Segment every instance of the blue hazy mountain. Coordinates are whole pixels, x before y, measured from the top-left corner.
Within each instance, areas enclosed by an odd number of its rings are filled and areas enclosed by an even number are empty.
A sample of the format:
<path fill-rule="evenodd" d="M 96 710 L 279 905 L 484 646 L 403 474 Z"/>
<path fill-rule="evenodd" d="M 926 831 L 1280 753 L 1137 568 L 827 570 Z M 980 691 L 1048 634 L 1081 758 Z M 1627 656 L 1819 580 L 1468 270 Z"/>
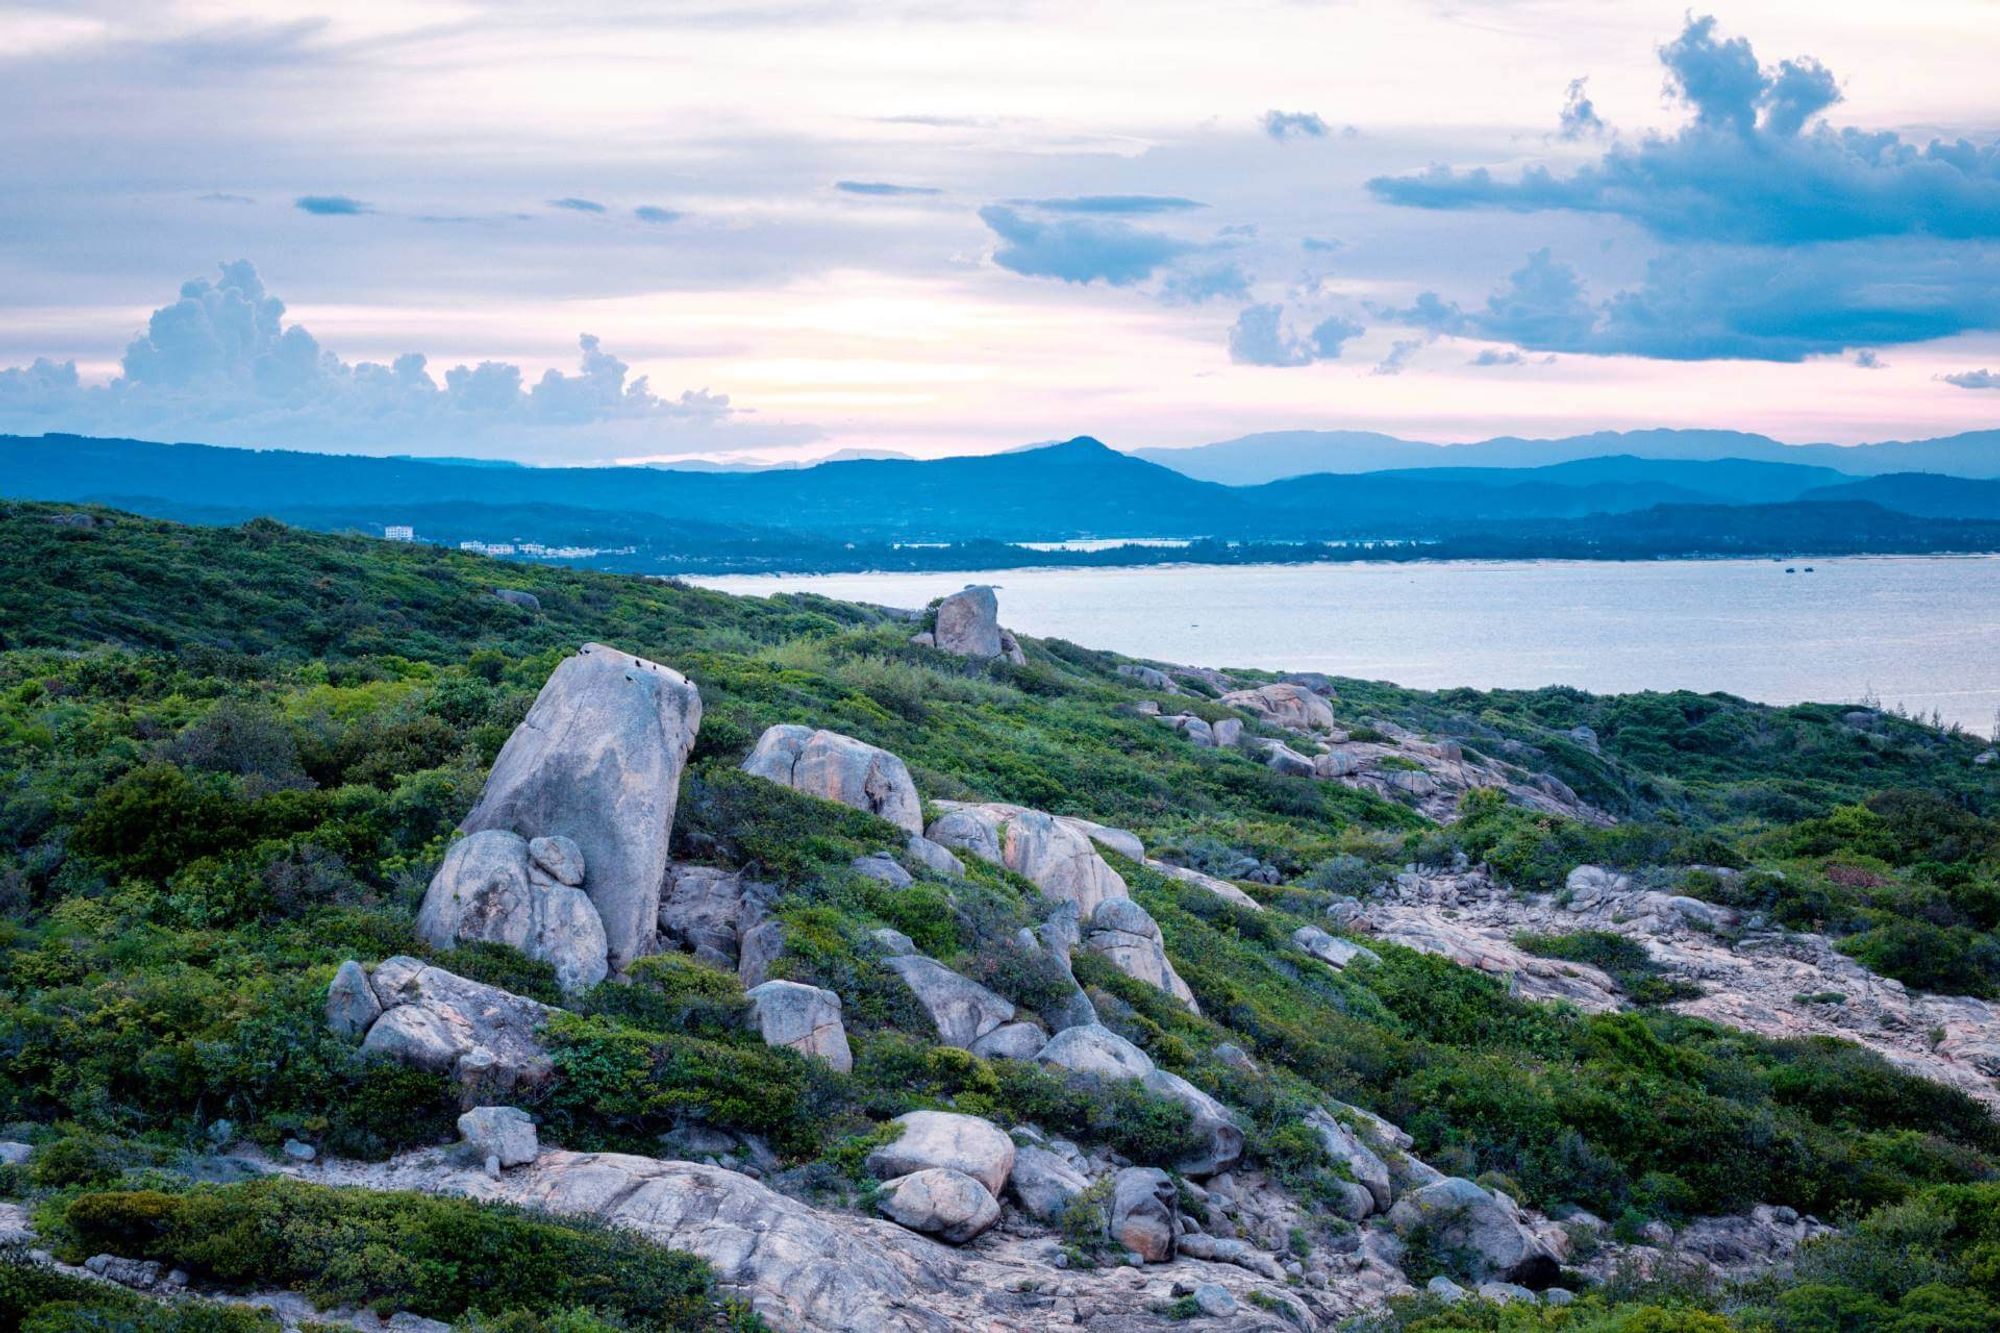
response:
<path fill-rule="evenodd" d="M 1818 487 L 1801 494 L 1800 499 L 1813 502 L 1865 502 L 1912 515 L 1937 518 L 2000 519 L 2000 480 L 1976 480 L 1925 473 L 1899 473 Z"/>
<path fill-rule="evenodd" d="M 1250 485 L 1312 473 L 1357 473 L 1420 468 L 1530 468 L 1612 456 L 1685 461 L 1741 460 L 1822 467 L 1855 476 L 1921 471 L 1980 478 L 2000 478 L 2000 431 L 1979 431 L 1935 439 L 1842 446 L 1827 444 L 1789 445 L 1760 434 L 1718 430 L 1657 429 L 1538 439 L 1504 436 L 1473 443 L 1445 444 L 1409 440 L 1368 432 L 1332 431 L 1269 432 L 1196 447 L 1139 449 L 1134 454 L 1196 478 L 1232 485 Z"/>

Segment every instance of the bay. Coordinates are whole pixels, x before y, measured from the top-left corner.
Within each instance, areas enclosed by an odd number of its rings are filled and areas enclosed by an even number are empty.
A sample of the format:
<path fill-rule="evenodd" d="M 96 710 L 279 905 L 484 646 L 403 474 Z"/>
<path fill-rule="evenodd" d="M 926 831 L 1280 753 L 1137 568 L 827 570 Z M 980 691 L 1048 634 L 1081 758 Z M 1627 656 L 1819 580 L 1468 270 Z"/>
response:
<path fill-rule="evenodd" d="M 2000 706 L 2000 557 L 1828 558 L 1787 564 L 1763 560 L 1628 562 L 1461 562 L 1003 570 L 984 573 L 727 576 L 695 581 L 743 595 L 808 590 L 841 598 L 914 608 L 972 582 L 998 587 L 1004 624 L 1023 632 L 1170 662 L 1329 672 L 1423 688 L 1570 685 L 1597 692 L 1682 689 L 1726 692 L 1761 701 L 1856 703 L 1870 700 L 1990 735 Z"/>

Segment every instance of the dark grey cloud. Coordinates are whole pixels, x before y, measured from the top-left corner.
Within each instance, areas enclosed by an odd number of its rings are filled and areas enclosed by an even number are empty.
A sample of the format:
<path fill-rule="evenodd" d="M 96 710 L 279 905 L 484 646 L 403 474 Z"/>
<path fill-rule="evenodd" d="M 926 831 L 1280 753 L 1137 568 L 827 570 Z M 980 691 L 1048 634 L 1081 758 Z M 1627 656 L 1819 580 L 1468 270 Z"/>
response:
<path fill-rule="evenodd" d="M 1302 138 L 1324 138 L 1329 132 L 1329 127 L 1323 118 L 1316 113 L 1308 112 L 1287 112 L 1273 109 L 1262 117 L 1261 125 L 1268 136 L 1280 142 Z"/>
<path fill-rule="evenodd" d="M 943 190 L 933 187 L 912 186 L 876 181 L 840 180 L 835 182 L 835 189 L 850 194 L 875 197 L 916 197 L 941 195 Z"/>
<path fill-rule="evenodd" d="M 307 195 L 296 198 L 293 203 L 297 209 L 316 216 L 349 216 L 365 214 L 374 211 L 370 205 L 360 200 L 344 195 Z"/>
<path fill-rule="evenodd" d="M 585 198 L 571 196 L 547 200 L 548 206 L 556 209 L 600 215 L 607 213 L 607 206 L 600 202 Z"/>
<path fill-rule="evenodd" d="M 1200 248 L 1186 241 L 1119 222 L 1086 217 L 1067 217 L 1050 220 L 1029 216 L 1011 206 L 993 204 L 979 210 L 979 217 L 1001 240 L 992 257 L 998 266 L 1026 276 L 1050 277 L 1083 285 L 1100 279 L 1113 286 L 1128 286 L 1145 279 L 1175 260 Z"/>
<path fill-rule="evenodd" d="M 1984 368 L 1979 370 L 1941 375 L 1937 377 L 1941 381 L 1959 388 L 1971 390 L 2000 390 L 2000 373 Z"/>
<path fill-rule="evenodd" d="M 1876 370 L 1888 368 L 1888 363 L 1882 361 L 1878 353 L 1872 349 L 1862 349 L 1854 353 L 1852 361 L 1857 368 Z"/>
<path fill-rule="evenodd" d="M 1745 39 L 1720 40 L 1713 18 L 1694 19 L 1661 54 L 1669 90 L 1693 115 L 1679 133 L 1611 146 L 1599 160 L 1564 177 L 1537 165 L 1514 180 L 1501 180 L 1483 167 L 1463 172 L 1439 165 L 1419 175 L 1375 177 L 1368 185 L 1389 203 L 1432 209 L 1494 208 L 1522 212 L 1561 210 L 1625 217 L 1659 238 L 1772 245 L 1914 235 L 1964 239 L 2000 239 L 2000 145 L 1938 140 L 1920 145 L 1890 133 L 1812 123 L 1840 99 L 1835 78 L 1817 62 L 1806 57 L 1763 68 Z"/>

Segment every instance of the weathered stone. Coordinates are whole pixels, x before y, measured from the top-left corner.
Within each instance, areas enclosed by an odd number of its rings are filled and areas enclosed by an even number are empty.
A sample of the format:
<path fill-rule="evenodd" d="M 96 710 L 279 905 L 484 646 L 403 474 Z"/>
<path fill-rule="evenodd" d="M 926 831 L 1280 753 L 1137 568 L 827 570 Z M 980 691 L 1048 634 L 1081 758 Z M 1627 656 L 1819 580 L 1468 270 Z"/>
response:
<path fill-rule="evenodd" d="M 1534 1286 L 1548 1285 L 1556 1276 L 1560 1266 L 1545 1245 L 1524 1225 L 1514 1204 L 1505 1194 L 1491 1193 L 1463 1178 L 1449 1177 L 1403 1194 L 1389 1212 L 1388 1221 L 1395 1234 L 1406 1238 L 1423 1230 L 1437 1246 L 1462 1251 L 1471 1260 L 1474 1277 L 1482 1281 L 1492 1278 Z"/>
<path fill-rule="evenodd" d="M 1002 628 L 1000 632 L 1001 656 L 1016 666 L 1025 666 L 1027 662 L 1025 651 L 1011 631 Z"/>
<path fill-rule="evenodd" d="M 1233 748 L 1241 741 L 1244 734 L 1244 725 L 1239 719 L 1229 718 L 1210 723 L 1211 738 L 1215 748 Z"/>
<path fill-rule="evenodd" d="M 314 1146 L 295 1138 L 288 1138 L 281 1144 L 281 1150 L 284 1156 L 293 1161 L 310 1164 L 319 1154 Z"/>
<path fill-rule="evenodd" d="M 1149 859 L 1145 864 L 1150 868 L 1173 879 L 1200 887 L 1241 907 L 1255 911 L 1264 911 L 1263 906 L 1237 885 L 1193 869 Z"/>
<path fill-rule="evenodd" d="M 669 867 L 657 917 L 659 929 L 666 941 L 717 967 L 735 969 L 739 964 L 742 932 L 762 919 L 761 886 L 754 889 L 741 873 L 710 866 L 678 864 Z"/>
<path fill-rule="evenodd" d="M 325 1007 L 326 1022 L 331 1030 L 344 1037 L 357 1038 L 365 1034 L 382 1012 L 380 1001 L 376 997 L 365 972 L 356 960 L 348 960 L 340 965 L 330 985 Z"/>
<path fill-rule="evenodd" d="M 1272 725 L 1303 730 L 1331 730 L 1335 723 L 1331 707 L 1324 698 L 1301 685 L 1279 682 L 1223 694 L 1220 702 L 1249 712 Z"/>
<path fill-rule="evenodd" d="M 1214 748 L 1216 744 L 1211 724 L 1200 717 L 1188 714 L 1162 715 L 1161 720 L 1197 748 Z"/>
<path fill-rule="evenodd" d="M 1160 928 L 1140 904 L 1128 898 L 1110 898 L 1101 903 L 1090 917 L 1082 946 L 1103 957 L 1121 972 L 1166 992 L 1191 1011 L 1200 1013 L 1193 995 L 1167 958 Z"/>
<path fill-rule="evenodd" d="M 936 1027 L 940 1043 L 964 1049 L 1014 1018 L 1015 1008 L 1011 1001 L 919 954 L 887 957 L 883 962 L 907 984 Z"/>
<path fill-rule="evenodd" d="M 528 848 L 531 861 L 530 874 L 545 876 L 557 883 L 572 887 L 579 887 L 583 884 L 586 870 L 582 849 L 573 839 L 558 835 L 533 838 L 529 841 Z"/>
<path fill-rule="evenodd" d="M 1244 1144 L 1243 1134 L 1227 1107 L 1180 1076 L 1156 1068 L 1141 1078 L 1142 1085 L 1155 1094 L 1186 1105 L 1192 1115 L 1191 1129 L 1199 1137 L 1200 1147 L 1195 1154 L 1172 1163 L 1181 1174 L 1194 1177 L 1206 1177 L 1229 1169 L 1241 1160 Z"/>
<path fill-rule="evenodd" d="M 1469 1293 L 1461 1286 L 1442 1273 L 1431 1278 L 1425 1290 L 1448 1304 L 1457 1304 L 1468 1298 Z"/>
<path fill-rule="evenodd" d="M 562 834 L 577 841 L 587 865 L 583 888 L 599 914 L 606 937 L 608 966 L 618 972 L 649 950 L 655 934 L 680 779 L 701 719 L 700 694 L 683 676 L 663 666 L 593 642 L 558 666 L 495 761 L 480 801 L 461 827 L 468 833 L 501 828 L 529 838 Z"/>
<path fill-rule="evenodd" d="M 1380 956 L 1368 948 L 1333 936 L 1315 927 L 1307 926 L 1293 931 L 1292 940 L 1303 951 L 1337 969 L 1342 969 L 1357 959 L 1364 958 L 1369 961 L 1379 963 Z"/>
<path fill-rule="evenodd" d="M 513 832 L 497 828 L 478 831 L 454 843 L 430 884 L 417 917 L 417 932 L 434 945 L 447 949 L 463 941 L 480 940 L 504 944 L 555 967 L 558 983 L 566 991 L 584 990 L 607 976 L 607 936 L 597 909 L 585 892 L 546 875 L 533 875 L 529 842 Z M 542 837 L 537 843 L 552 845 L 556 840 Z M 567 870 L 570 857 L 557 854 Z"/>
<path fill-rule="evenodd" d="M 89 1257 L 85 1262 L 86 1269 L 107 1281 L 138 1290 L 151 1290 L 159 1284 L 163 1267 L 159 1262 L 119 1256 L 104 1253 Z"/>
<path fill-rule="evenodd" d="M 1304 1124 L 1315 1132 L 1330 1159 L 1344 1166 L 1353 1182 L 1362 1186 L 1372 1202 L 1372 1212 L 1386 1212 L 1391 1205 L 1393 1196 L 1391 1173 L 1385 1160 L 1354 1130 L 1323 1109 L 1315 1108 L 1305 1117 Z"/>
<path fill-rule="evenodd" d="M 906 852 L 917 862 L 935 874 L 946 878 L 961 879 L 965 877 L 965 868 L 960 859 L 947 848 L 921 835 L 913 835 L 906 844 Z"/>
<path fill-rule="evenodd" d="M 1073 901 L 1086 916 L 1108 898 L 1129 897 L 1126 883 L 1099 855 L 1089 836 L 1072 824 L 1043 812 L 1000 803 L 978 804 L 938 802 L 941 813 L 925 835 L 933 841 L 1013 870 L 1034 883 L 1046 895 Z"/>
<path fill-rule="evenodd" d="M 1238 1309 L 1237 1302 L 1233 1294 L 1224 1286 L 1212 1282 L 1197 1284 L 1190 1297 L 1200 1315 L 1210 1318 L 1227 1318 L 1236 1314 Z"/>
<path fill-rule="evenodd" d="M 478 1070 L 479 1086 L 502 1091 L 543 1080 L 552 1065 L 536 1034 L 552 1011 L 545 1005 L 400 955 L 381 964 L 369 980 L 385 1011 L 369 1029 L 362 1046 L 363 1055 L 391 1059 L 434 1072 L 465 1076 L 469 1068 Z"/>
<path fill-rule="evenodd" d="M 1093 843 L 1138 862 L 1145 861 L 1145 850 L 1143 841 L 1137 834 L 1125 829 L 1109 826 L 1075 816 L 1056 816 L 1059 820 L 1082 833 Z"/>
<path fill-rule="evenodd" d="M 954 1244 L 965 1243 L 988 1230 L 1000 1217 L 1000 1206 L 993 1196 L 977 1179 L 960 1171 L 942 1168 L 926 1168 L 885 1181 L 877 1196 L 877 1207 L 883 1214 L 899 1224 Z"/>
<path fill-rule="evenodd" d="M 893 856 L 882 853 L 855 857 L 850 863 L 850 869 L 863 877 L 874 880 L 893 889 L 904 889 L 914 883 L 914 878 Z"/>
<path fill-rule="evenodd" d="M 1155 1070 L 1153 1062 L 1143 1051 L 1107 1028 L 1091 1024 L 1068 1028 L 1055 1034 L 1036 1056 L 1037 1063 L 1062 1068 L 1073 1072 L 1111 1079 L 1127 1080 L 1143 1078 Z"/>
<path fill-rule="evenodd" d="M 542 608 L 539 599 L 535 594 L 520 590 L 501 588 L 495 588 L 492 593 L 497 599 L 523 609 L 537 612 Z"/>
<path fill-rule="evenodd" d="M 1312 764 L 1314 776 L 1324 779 L 1338 779 L 1351 777 L 1360 773 L 1369 766 L 1372 761 L 1370 757 L 1352 748 L 1336 746 L 1313 757 Z"/>
<path fill-rule="evenodd" d="M 898 1117 L 891 1123 L 903 1129 L 898 1139 L 874 1148 L 866 1158 L 867 1169 L 880 1180 L 930 1168 L 944 1168 L 968 1174 L 996 1197 L 1005 1186 L 1018 1152 L 1011 1138 L 986 1119 L 944 1111 L 916 1111 Z"/>
<path fill-rule="evenodd" d="M 923 829 L 920 801 L 906 765 L 899 757 L 878 747 L 838 733 L 796 725 L 775 725 L 766 730 L 744 763 L 745 772 L 876 815 L 914 835 Z"/>
<path fill-rule="evenodd" d="M 991 586 L 975 585 L 943 598 L 937 606 L 934 633 L 936 647 L 943 651 L 972 658 L 991 658 L 1000 656 L 1004 649 L 997 617 L 997 598 Z"/>
<path fill-rule="evenodd" d="M 1116 669 L 1118 674 L 1133 680 L 1146 688 L 1167 693 L 1179 693 L 1179 687 L 1167 673 L 1151 666 L 1130 663 L 1119 665 Z"/>
<path fill-rule="evenodd" d="M 0 1166 L 24 1166 L 33 1154 L 33 1146 L 21 1141 L 0 1141 Z"/>
<path fill-rule="evenodd" d="M 458 1117 L 457 1128 L 464 1141 L 483 1156 L 495 1156 L 503 1168 L 533 1163 L 540 1151 L 535 1120 L 528 1113 L 510 1106 L 480 1106 L 467 1111 Z"/>
<path fill-rule="evenodd" d="M 769 980 L 747 992 L 751 1016 L 767 1045 L 792 1049 L 819 1059 L 843 1074 L 852 1070 L 852 1055 L 845 1033 L 839 997 L 833 991 L 789 981 Z"/>
<path fill-rule="evenodd" d="M 1018 1148 L 1008 1187 L 1024 1212 L 1043 1223 L 1058 1223 L 1069 1204 L 1089 1186 L 1089 1180 L 1055 1152 L 1034 1145 Z"/>
<path fill-rule="evenodd" d="M 908 935 L 889 927 L 880 927 L 870 932 L 870 937 L 886 956 L 891 957 L 911 956 L 917 953 L 914 943 Z"/>
<path fill-rule="evenodd" d="M 739 940 L 738 979 L 747 991 L 770 979 L 771 966 L 782 956 L 784 949 L 784 927 L 780 921 L 774 918 L 764 920 L 742 932 Z"/>
<path fill-rule="evenodd" d="M 1178 1219 L 1177 1194 L 1171 1177 L 1157 1168 L 1127 1167 L 1115 1173 L 1108 1227 L 1109 1237 L 1148 1263 L 1164 1263 L 1173 1259 Z"/>
<path fill-rule="evenodd" d="M 972 1053 L 988 1059 L 1032 1060 L 1047 1042 L 1048 1034 L 1035 1024 L 1027 1022 L 1012 1022 L 1003 1024 L 973 1041 L 969 1047 Z"/>

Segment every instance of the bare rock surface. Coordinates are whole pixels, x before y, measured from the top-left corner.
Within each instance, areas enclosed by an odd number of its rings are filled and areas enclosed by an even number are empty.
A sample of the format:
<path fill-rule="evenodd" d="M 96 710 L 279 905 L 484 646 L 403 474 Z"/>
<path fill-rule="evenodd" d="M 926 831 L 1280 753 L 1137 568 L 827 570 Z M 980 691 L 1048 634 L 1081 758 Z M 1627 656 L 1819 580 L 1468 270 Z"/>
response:
<path fill-rule="evenodd" d="M 607 937 L 598 909 L 579 887 L 587 872 L 578 844 L 566 837 L 538 837 L 531 843 L 512 831 L 496 828 L 479 831 L 454 842 L 429 886 L 418 913 L 416 930 L 431 944 L 447 949 L 463 941 L 481 940 L 508 945 L 531 958 L 550 962 L 564 991 L 584 990 L 607 976 Z"/>
<path fill-rule="evenodd" d="M 878 1211 L 904 1227 L 934 1235 L 948 1243 L 961 1244 L 986 1232 L 999 1218 L 1001 1210 L 998 1202 L 980 1182 L 964 1172 L 945 1168 L 926 1168 L 882 1182 L 877 1200 Z"/>
<path fill-rule="evenodd" d="M 1089 918 L 1082 944 L 1086 949 L 1106 959 L 1121 972 L 1169 994 L 1193 1013 L 1201 1012 L 1192 992 L 1175 970 L 1167 956 L 1160 927 L 1137 901 L 1126 898 L 1114 898 L 1103 901 Z"/>
<path fill-rule="evenodd" d="M 1247 910 L 1262 911 L 1264 906 L 1237 885 L 1194 869 L 1175 865 L 1156 860 L 1146 860 L 1145 865 L 1161 874 L 1180 882 L 1195 885 Z"/>
<path fill-rule="evenodd" d="M 675 864 L 668 868 L 656 920 L 663 942 L 722 969 L 736 970 L 741 964 L 745 938 L 765 920 L 764 906 L 776 891 L 748 879 L 742 872 L 695 864 Z"/>
<path fill-rule="evenodd" d="M 618 972 L 649 950 L 654 937 L 681 777 L 702 716 L 697 688 L 672 669 L 594 642 L 559 664 L 494 762 L 480 801 L 461 827 L 467 834 L 498 828 L 532 839 L 556 834 L 575 840 L 587 868 L 582 888 L 602 918 L 610 970 Z"/>
<path fill-rule="evenodd" d="M 843 1022 L 840 998 L 830 990 L 785 980 L 769 980 L 747 992 L 751 1017 L 767 1045 L 792 1049 L 821 1060 L 840 1073 L 851 1072 L 853 1061 Z"/>
<path fill-rule="evenodd" d="M 882 964 L 899 975 L 931 1019 L 942 1044 L 967 1049 L 1015 1018 L 1014 1003 L 921 954 L 891 954 Z"/>
<path fill-rule="evenodd" d="M 934 634 L 935 645 L 939 650 L 966 657 L 991 658 L 1002 655 L 1004 646 L 997 616 L 997 596 L 990 586 L 975 585 L 944 597 L 937 606 Z"/>
<path fill-rule="evenodd" d="M 869 1171 L 881 1180 L 932 1168 L 943 1168 L 969 1175 L 995 1197 L 1001 1193 L 1014 1166 L 1017 1149 L 1011 1138 L 989 1121 L 973 1116 L 941 1111 L 913 1111 L 891 1121 L 902 1130 L 898 1138 L 871 1151 L 865 1161 Z"/>
<path fill-rule="evenodd" d="M 810 794 L 877 815 L 912 835 L 923 832 L 921 804 L 905 762 L 890 752 L 840 733 L 798 725 L 775 725 L 766 730 L 743 765 L 744 771 Z"/>
<path fill-rule="evenodd" d="M 1090 834 L 1071 821 L 1024 807 L 1001 803 L 935 802 L 941 813 L 925 834 L 932 841 L 1015 871 L 1035 884 L 1046 895 L 1073 901 L 1087 918 L 1105 899 L 1129 897 L 1127 884 L 1099 854 Z"/>
<path fill-rule="evenodd" d="M 1562 998 L 1597 1011 L 1623 1003 L 1611 979 L 1584 965 L 1531 957 L 1512 944 L 1515 934 L 1604 930 L 1639 940 L 1668 976 L 1696 983 L 1703 995 L 1671 1005 L 1675 1010 L 1776 1039 L 1823 1035 L 1854 1041 L 1910 1072 L 1953 1086 L 2000 1109 L 2000 1007 L 1976 998 L 1912 993 L 1900 982 L 1870 972 L 1823 935 L 1794 933 L 1760 923 L 1717 904 L 1635 887 L 1629 878 L 1586 865 L 1571 873 L 1566 895 L 1516 895 L 1481 872 L 1403 873 L 1380 897 L 1367 901 L 1363 923 L 1378 936 L 1514 977 L 1518 992 L 1530 998 Z"/>
<path fill-rule="evenodd" d="M 553 1011 L 538 1002 L 457 975 L 405 955 L 384 960 L 369 976 L 370 988 L 383 1009 L 362 1040 L 363 1054 L 390 1059 L 433 1072 L 455 1074 L 472 1090 L 502 1091 L 544 1080 L 552 1067 L 536 1033 Z"/>
<path fill-rule="evenodd" d="M 1226 693 L 1221 698 L 1221 702 L 1248 712 L 1273 725 L 1312 731 L 1331 731 L 1335 723 L 1333 711 L 1327 700 L 1302 685 L 1279 682 Z"/>

